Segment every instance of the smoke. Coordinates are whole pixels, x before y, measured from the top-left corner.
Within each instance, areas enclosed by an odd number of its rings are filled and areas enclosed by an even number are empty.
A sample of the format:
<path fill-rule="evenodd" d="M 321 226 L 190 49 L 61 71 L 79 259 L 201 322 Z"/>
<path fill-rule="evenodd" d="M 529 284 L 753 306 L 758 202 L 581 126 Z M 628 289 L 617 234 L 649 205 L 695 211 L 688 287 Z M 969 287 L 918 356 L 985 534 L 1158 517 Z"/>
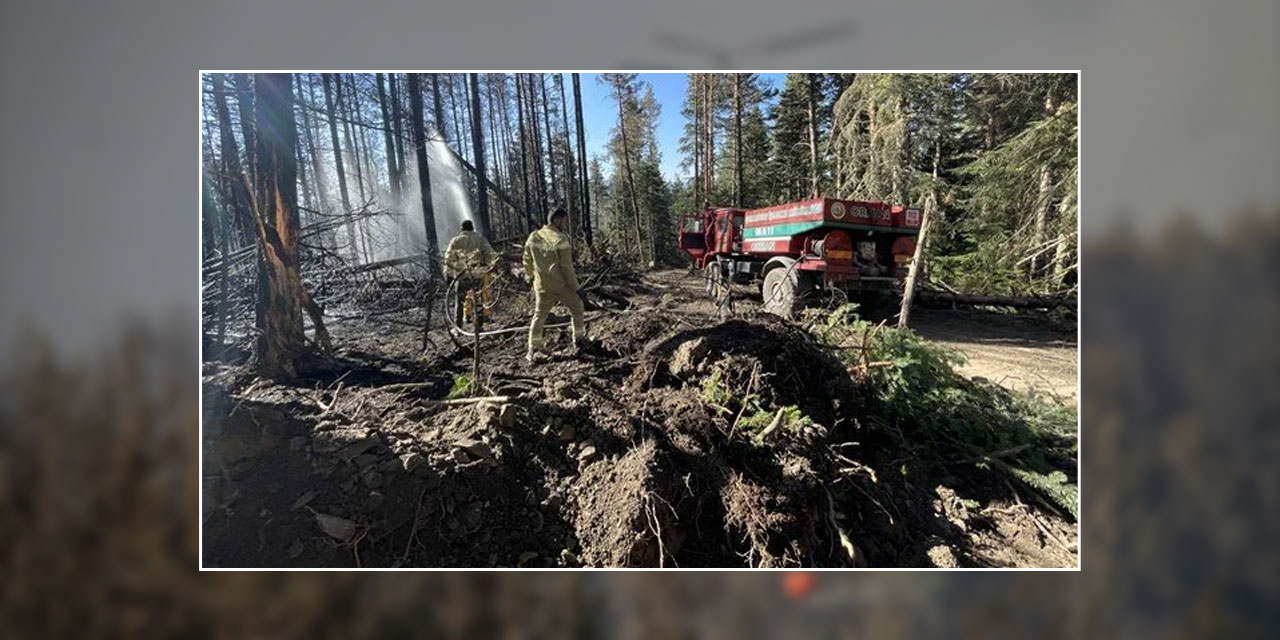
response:
<path fill-rule="evenodd" d="M 361 221 L 359 233 L 364 234 L 369 243 L 370 259 L 374 261 L 389 260 L 428 252 L 416 158 L 414 154 L 407 153 L 405 179 L 399 203 L 395 202 L 389 190 L 383 189 L 377 201 L 390 211 L 387 215 L 377 216 Z M 438 243 L 437 252 L 442 251 L 450 238 L 456 235 L 463 220 L 475 221 L 470 199 L 471 195 L 464 180 L 464 169 L 441 135 L 434 129 L 428 129 L 426 150 L 429 167 L 435 229 Z"/>

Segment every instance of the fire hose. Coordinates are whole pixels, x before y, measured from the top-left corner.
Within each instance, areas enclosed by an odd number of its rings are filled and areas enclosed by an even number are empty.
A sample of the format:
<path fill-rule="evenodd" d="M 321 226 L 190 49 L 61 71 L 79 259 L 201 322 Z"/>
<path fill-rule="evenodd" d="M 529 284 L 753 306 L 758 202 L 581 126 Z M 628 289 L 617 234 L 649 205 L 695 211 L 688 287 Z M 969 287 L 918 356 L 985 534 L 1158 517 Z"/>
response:
<path fill-rule="evenodd" d="M 528 325 L 482 331 L 478 333 L 474 331 L 465 329 L 459 325 L 457 317 L 451 310 L 448 314 L 448 321 L 451 333 L 457 336 L 471 338 L 483 337 L 528 331 Z M 455 309 L 457 304 L 459 284 L 460 279 L 456 278 L 450 281 L 445 298 L 446 310 Z M 565 321 L 545 324 L 545 328 L 559 328 L 571 326 L 571 321 Z M 585 319 L 593 319 L 599 317 L 601 313 L 597 312 L 586 314 Z M 580 295 L 585 298 L 585 291 L 580 290 Z M 473 304 L 473 314 L 478 311 Z M 492 302 L 485 308 L 492 308 Z"/>

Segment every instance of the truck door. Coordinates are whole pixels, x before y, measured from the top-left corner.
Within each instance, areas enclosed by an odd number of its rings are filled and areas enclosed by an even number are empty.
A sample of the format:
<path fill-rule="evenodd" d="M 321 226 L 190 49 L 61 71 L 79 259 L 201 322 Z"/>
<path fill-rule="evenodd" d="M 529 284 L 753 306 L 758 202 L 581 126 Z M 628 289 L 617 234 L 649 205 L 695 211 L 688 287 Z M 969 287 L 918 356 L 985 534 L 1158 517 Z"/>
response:
<path fill-rule="evenodd" d="M 707 247 L 701 222 L 697 217 L 686 215 L 681 219 L 681 228 L 678 238 L 678 248 L 689 254 L 695 261 L 701 258 L 706 252 Z"/>

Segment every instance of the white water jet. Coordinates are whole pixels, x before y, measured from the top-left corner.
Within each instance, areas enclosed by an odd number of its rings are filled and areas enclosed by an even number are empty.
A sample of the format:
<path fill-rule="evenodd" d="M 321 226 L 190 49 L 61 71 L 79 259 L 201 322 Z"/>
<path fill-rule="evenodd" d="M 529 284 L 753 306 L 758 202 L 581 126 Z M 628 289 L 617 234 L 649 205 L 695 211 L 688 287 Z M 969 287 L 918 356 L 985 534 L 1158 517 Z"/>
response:
<path fill-rule="evenodd" d="M 388 190 L 380 192 L 378 201 L 391 211 L 390 215 L 370 218 L 359 224 L 369 241 L 370 259 L 374 261 L 388 260 L 428 252 L 415 154 L 407 150 L 401 201 L 395 204 Z M 443 139 L 434 129 L 428 129 L 426 151 L 430 172 L 433 212 L 438 245 L 437 252 L 443 252 L 451 238 L 458 234 L 462 220 L 475 221 L 468 190 L 464 181 L 464 170 Z"/>

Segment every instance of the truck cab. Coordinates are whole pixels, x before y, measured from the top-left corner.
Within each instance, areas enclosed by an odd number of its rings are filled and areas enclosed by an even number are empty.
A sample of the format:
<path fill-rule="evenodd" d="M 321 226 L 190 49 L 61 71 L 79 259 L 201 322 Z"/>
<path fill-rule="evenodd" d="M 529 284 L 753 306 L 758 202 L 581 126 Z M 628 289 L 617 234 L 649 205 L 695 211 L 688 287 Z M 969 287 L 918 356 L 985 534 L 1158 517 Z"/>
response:
<path fill-rule="evenodd" d="M 730 208 L 715 208 L 707 206 L 698 214 L 687 214 L 682 216 L 678 241 L 678 248 L 690 256 L 698 269 L 704 269 L 708 263 L 719 257 L 742 253 L 743 229 L 745 210 Z"/>

